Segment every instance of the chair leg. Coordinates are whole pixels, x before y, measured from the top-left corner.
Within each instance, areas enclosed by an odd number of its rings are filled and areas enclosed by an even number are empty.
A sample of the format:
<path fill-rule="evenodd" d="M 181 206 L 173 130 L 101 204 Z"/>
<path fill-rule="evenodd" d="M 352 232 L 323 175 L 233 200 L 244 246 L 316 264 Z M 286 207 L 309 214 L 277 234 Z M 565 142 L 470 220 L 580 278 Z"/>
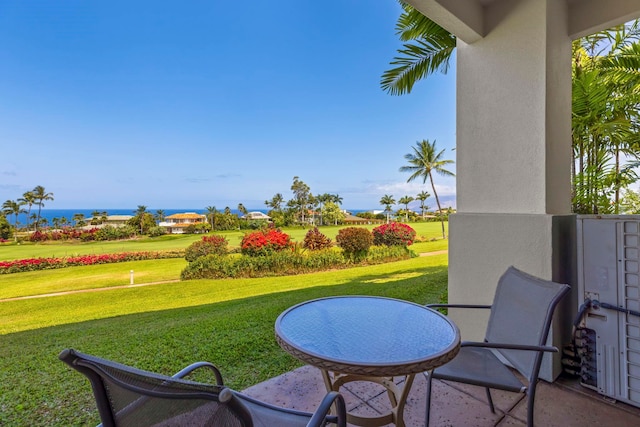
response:
<path fill-rule="evenodd" d="M 535 396 L 537 381 L 530 383 L 527 393 L 528 397 L 527 402 L 528 407 L 527 410 L 527 427 L 534 427 L 534 408 Z"/>
<path fill-rule="evenodd" d="M 430 417 L 430 408 L 431 396 L 432 378 L 431 371 L 426 373 L 427 377 L 426 394 L 426 402 L 425 423 L 425 427 L 429 427 Z"/>
<path fill-rule="evenodd" d="M 489 406 L 492 413 L 495 414 L 495 409 L 494 404 L 492 400 L 492 396 L 491 395 L 489 387 L 485 388 Z"/>

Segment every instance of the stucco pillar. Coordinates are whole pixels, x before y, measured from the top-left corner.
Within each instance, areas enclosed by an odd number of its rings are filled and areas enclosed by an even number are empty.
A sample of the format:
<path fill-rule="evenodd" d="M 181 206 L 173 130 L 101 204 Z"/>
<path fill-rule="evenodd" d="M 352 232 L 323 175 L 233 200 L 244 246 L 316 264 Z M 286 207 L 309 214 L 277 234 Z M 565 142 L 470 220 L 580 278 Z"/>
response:
<path fill-rule="evenodd" d="M 523 0 L 518 2 L 497 2 L 484 12 L 485 23 L 491 30 L 485 37 L 468 45 L 459 40 L 457 56 L 457 213 L 450 220 L 449 273 L 449 302 L 454 303 L 490 304 L 499 276 L 511 265 L 543 278 L 568 282 L 571 274 L 574 218 L 570 215 L 571 115 L 571 40 L 569 36 L 566 3 L 558 0 Z M 464 339 L 483 339 L 487 317 L 485 313 L 454 310 L 450 314 L 461 329 Z M 545 379 L 551 379 L 560 373 L 560 358 L 548 359 L 543 369 Z M 564 339 L 558 326 L 553 331 L 555 345 L 561 346 Z"/>

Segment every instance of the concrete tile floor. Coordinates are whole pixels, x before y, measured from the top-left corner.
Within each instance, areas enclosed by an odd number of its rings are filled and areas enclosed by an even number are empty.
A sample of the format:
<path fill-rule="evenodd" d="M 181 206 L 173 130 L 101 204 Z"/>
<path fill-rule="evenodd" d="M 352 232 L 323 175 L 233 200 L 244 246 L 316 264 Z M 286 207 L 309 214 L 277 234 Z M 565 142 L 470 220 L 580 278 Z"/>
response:
<path fill-rule="evenodd" d="M 576 381 L 562 378 L 552 384 L 541 382 L 537 390 L 535 421 L 537 426 L 560 426 L 564 427 L 609 426 L 615 427 L 640 426 L 640 409 L 620 402 L 615 402 L 579 385 Z M 439 381 L 434 381 L 430 423 L 431 427 L 484 426 L 526 426 L 526 399 L 520 394 L 492 391 L 496 411 L 494 415 L 489 410 L 483 388 Z M 309 366 L 305 366 L 246 389 L 244 393 L 259 399 L 279 406 L 313 412 L 326 393 L 319 369 Z M 345 398 L 348 410 L 364 417 L 383 413 L 390 407 L 384 388 L 375 384 L 355 382 L 346 385 L 341 391 Z M 404 412 L 405 423 L 408 427 L 424 426 L 426 377 L 420 373 L 415 379 Z"/>

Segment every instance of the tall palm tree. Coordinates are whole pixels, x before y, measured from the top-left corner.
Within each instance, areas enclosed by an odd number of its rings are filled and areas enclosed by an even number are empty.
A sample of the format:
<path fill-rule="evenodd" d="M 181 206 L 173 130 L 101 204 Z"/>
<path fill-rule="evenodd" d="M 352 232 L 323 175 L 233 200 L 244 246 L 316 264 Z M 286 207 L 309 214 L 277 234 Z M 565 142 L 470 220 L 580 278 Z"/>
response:
<path fill-rule="evenodd" d="M 406 195 L 401 198 L 400 198 L 398 202 L 403 205 L 405 205 L 405 222 L 408 222 L 408 204 L 412 202 L 415 199 L 411 196 L 408 196 Z"/>
<path fill-rule="evenodd" d="M 456 37 L 423 15 L 411 6 L 400 1 L 403 11 L 396 24 L 396 33 L 402 42 L 406 42 L 398 52 L 400 56 L 394 57 L 390 64 L 396 67 L 384 72 L 381 78 L 381 88 L 392 95 L 401 95 L 410 93 L 416 82 L 438 71 L 446 74 L 450 64 L 450 59 L 456 47 Z"/>
<path fill-rule="evenodd" d="M 140 233 L 143 234 L 144 230 L 144 219 L 145 215 L 147 212 L 147 206 L 143 205 L 138 205 L 136 211 L 134 211 L 135 215 L 134 217 L 138 219 L 139 221 L 140 229 Z"/>
<path fill-rule="evenodd" d="M 341 205 L 343 201 L 343 197 L 342 197 L 338 194 L 334 194 L 333 196 L 332 194 L 331 201 L 334 203 L 338 205 Z"/>
<path fill-rule="evenodd" d="M 28 230 L 29 226 L 29 219 L 31 215 L 31 210 L 36 201 L 34 197 L 33 192 L 29 191 L 28 191 L 23 194 L 23 197 L 17 200 L 20 204 L 29 206 L 28 207 L 28 209 L 24 212 L 22 212 L 26 214 L 26 219 L 25 223 L 27 227 Z"/>
<path fill-rule="evenodd" d="M 14 222 L 14 227 L 17 231 L 18 220 L 18 216 L 22 213 L 26 213 L 26 210 L 22 209 L 22 204 L 18 201 L 8 200 L 3 203 L 2 208 L 2 212 L 6 215 L 15 215 Z"/>
<path fill-rule="evenodd" d="M 44 207 L 44 201 L 54 200 L 54 194 L 46 192 L 45 188 L 39 185 L 32 190 L 33 196 L 35 203 L 38 207 L 38 211 L 36 221 L 36 232 L 40 223 L 41 211 L 42 207 Z"/>
<path fill-rule="evenodd" d="M 243 215 L 246 215 L 248 212 L 245 206 L 241 203 L 239 203 L 237 208 L 239 212 Z"/>
<path fill-rule="evenodd" d="M 421 191 L 416 197 L 416 199 L 420 201 L 421 215 L 424 221 L 425 205 L 425 201 L 430 197 L 429 193 L 425 191 Z"/>
<path fill-rule="evenodd" d="M 210 222 L 213 231 L 215 228 L 215 215 L 217 214 L 217 210 L 215 206 L 208 206 L 204 209 L 206 209 L 207 213 L 206 215 Z"/>
<path fill-rule="evenodd" d="M 433 177 L 434 172 L 443 176 L 455 176 L 455 174 L 445 169 L 445 166 L 453 163 L 453 160 L 447 160 L 443 159 L 444 149 L 439 152 L 436 151 L 436 143 L 435 139 L 432 144 L 427 140 L 423 140 L 416 143 L 416 145 L 413 149 L 413 153 L 406 154 L 404 158 L 408 161 L 409 165 L 403 166 L 398 170 L 401 172 L 407 172 L 412 173 L 406 182 L 410 182 L 417 178 L 422 178 L 423 184 L 429 179 L 440 214 L 443 239 L 445 239 L 444 218 L 438 196 L 435 187 Z"/>
<path fill-rule="evenodd" d="M 284 198 L 282 194 L 281 193 L 277 193 L 271 198 L 273 199 L 265 201 L 265 205 L 271 208 L 275 211 L 280 211 L 283 203 L 284 203 Z"/>
<path fill-rule="evenodd" d="M 391 222 L 390 221 L 390 214 L 392 206 L 396 203 L 396 202 L 392 195 L 385 195 L 381 198 L 380 203 L 381 205 L 385 206 L 385 211 L 387 215 L 387 223 Z"/>

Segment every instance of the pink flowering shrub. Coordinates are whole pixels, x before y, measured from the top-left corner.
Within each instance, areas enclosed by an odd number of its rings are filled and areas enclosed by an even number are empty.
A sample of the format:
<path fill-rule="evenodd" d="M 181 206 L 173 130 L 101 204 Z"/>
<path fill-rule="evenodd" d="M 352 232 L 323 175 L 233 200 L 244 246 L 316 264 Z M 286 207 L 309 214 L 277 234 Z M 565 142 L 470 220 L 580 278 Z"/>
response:
<path fill-rule="evenodd" d="M 415 238 L 416 234 L 415 230 L 411 227 L 402 223 L 392 222 L 392 223 L 380 225 L 372 230 L 374 245 L 381 246 L 383 245 L 388 246 L 408 246 L 412 244 Z"/>
<path fill-rule="evenodd" d="M 185 255 L 183 251 L 164 251 L 160 252 L 131 252 L 108 254 L 85 255 L 73 257 L 49 258 L 36 258 L 5 261 L 0 261 L 0 274 L 4 274 L 53 269 L 75 266 L 82 266 L 123 262 L 131 261 L 172 258 L 179 258 Z"/>

